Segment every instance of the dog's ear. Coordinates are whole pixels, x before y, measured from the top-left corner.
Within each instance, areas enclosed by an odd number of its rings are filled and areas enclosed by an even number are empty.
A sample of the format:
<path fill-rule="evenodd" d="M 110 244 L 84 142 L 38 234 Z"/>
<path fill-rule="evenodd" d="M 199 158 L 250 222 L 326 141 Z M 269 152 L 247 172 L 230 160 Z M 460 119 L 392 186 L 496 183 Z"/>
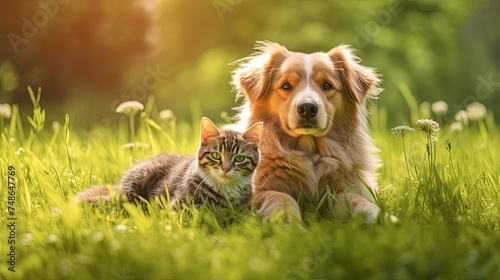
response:
<path fill-rule="evenodd" d="M 361 105 L 367 96 L 376 96 L 381 90 L 378 86 L 381 80 L 375 70 L 371 68 L 360 65 L 360 60 L 349 46 L 345 45 L 340 45 L 329 51 L 328 54 L 334 64 L 334 67 L 340 71 L 341 79 L 346 92 L 351 100 Z"/>
<path fill-rule="evenodd" d="M 269 90 L 271 85 L 273 76 L 275 71 L 284 60 L 288 54 L 288 50 L 284 47 L 276 43 L 270 42 L 257 42 L 255 49 L 256 51 L 250 56 L 237 61 L 238 67 L 233 73 L 232 78 L 232 85 L 237 91 L 237 99 L 245 94 L 250 101 L 254 101 L 263 98 Z"/>

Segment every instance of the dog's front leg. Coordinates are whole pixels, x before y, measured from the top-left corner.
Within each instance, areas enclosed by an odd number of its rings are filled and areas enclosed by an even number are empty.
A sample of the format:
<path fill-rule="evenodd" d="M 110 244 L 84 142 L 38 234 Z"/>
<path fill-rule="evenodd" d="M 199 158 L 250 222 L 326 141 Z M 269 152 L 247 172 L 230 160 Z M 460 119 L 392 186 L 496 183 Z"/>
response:
<path fill-rule="evenodd" d="M 337 198 L 339 203 L 334 207 L 335 216 L 348 218 L 351 214 L 354 215 L 364 215 L 366 223 L 374 223 L 377 219 L 380 212 L 380 208 L 369 200 L 363 196 L 351 190 L 346 192 L 341 192 L 337 194 Z"/>
<path fill-rule="evenodd" d="M 296 200 L 291 196 L 287 194 L 282 192 L 266 190 L 267 191 L 257 191 L 254 198 L 255 206 L 261 214 L 263 214 L 266 219 L 277 218 L 281 218 L 288 222 L 292 222 L 296 220 L 301 221 L 300 209 Z"/>
<path fill-rule="evenodd" d="M 253 189 L 254 207 L 268 219 L 277 218 L 283 218 L 287 221 L 291 221 L 296 220 L 301 221 L 301 214 L 298 202 L 299 197 L 310 203 L 313 200 L 315 187 L 317 185 L 313 163 L 300 153 L 294 153 L 280 154 L 275 152 L 267 154 L 270 156 L 262 156 L 256 170 L 252 181 Z"/>

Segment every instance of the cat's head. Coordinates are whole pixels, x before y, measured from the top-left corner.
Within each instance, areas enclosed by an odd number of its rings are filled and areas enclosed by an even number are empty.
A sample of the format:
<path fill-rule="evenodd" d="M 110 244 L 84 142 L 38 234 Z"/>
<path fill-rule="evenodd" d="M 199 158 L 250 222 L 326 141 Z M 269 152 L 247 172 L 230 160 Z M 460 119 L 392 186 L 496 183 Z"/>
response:
<path fill-rule="evenodd" d="M 201 122 L 201 137 L 200 146 L 198 152 L 198 162 L 200 169 L 216 183 L 223 184 L 238 184 L 243 183 L 250 184 L 253 172 L 257 166 L 259 159 L 259 144 L 261 137 L 263 128 L 263 124 L 259 122 L 250 127 L 244 133 L 229 129 L 225 129 L 219 130 L 210 119 L 204 117 Z"/>

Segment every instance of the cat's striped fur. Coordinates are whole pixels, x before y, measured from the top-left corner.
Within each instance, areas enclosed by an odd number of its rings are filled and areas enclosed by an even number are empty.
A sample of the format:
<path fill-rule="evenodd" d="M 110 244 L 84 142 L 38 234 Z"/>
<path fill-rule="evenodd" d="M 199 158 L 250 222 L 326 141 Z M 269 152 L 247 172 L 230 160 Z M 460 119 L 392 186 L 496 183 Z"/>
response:
<path fill-rule="evenodd" d="M 240 204 L 246 207 L 250 207 L 252 194 L 252 176 L 259 160 L 259 152 L 258 147 L 262 131 L 262 123 L 257 123 L 243 133 L 232 130 L 220 130 L 207 118 L 203 118 L 201 125 L 201 141 L 197 156 L 183 156 L 171 153 L 161 154 L 134 166 L 128 171 L 117 185 L 111 188 L 112 193 L 125 194 L 130 201 L 138 201 L 140 196 L 146 200 L 154 196 L 169 196 L 172 206 L 177 206 L 183 203 L 193 203 L 198 206 L 209 202 L 222 207 L 227 207 L 231 204 Z M 76 198 L 77 202 L 88 202 L 96 204 L 103 200 L 109 201 L 113 195 L 107 186 L 96 186 L 78 194 Z"/>

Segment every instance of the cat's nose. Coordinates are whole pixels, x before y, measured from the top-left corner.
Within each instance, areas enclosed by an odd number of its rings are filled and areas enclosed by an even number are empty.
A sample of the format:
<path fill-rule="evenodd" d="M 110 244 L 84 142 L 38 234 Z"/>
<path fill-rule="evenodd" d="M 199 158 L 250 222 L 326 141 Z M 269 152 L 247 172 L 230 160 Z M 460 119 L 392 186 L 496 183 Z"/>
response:
<path fill-rule="evenodd" d="M 226 175 L 230 170 L 232 168 L 228 167 L 224 167 L 223 165 L 222 169 Z"/>

